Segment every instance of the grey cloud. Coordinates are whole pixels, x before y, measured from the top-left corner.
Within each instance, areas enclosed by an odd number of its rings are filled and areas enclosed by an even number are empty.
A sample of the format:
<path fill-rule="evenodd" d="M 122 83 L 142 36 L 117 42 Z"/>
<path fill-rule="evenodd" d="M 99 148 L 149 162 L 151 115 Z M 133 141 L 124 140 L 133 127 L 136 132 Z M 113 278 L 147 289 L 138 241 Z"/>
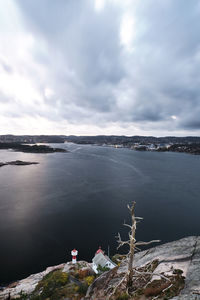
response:
<path fill-rule="evenodd" d="M 58 96 L 56 102 L 61 102 L 63 107 L 68 106 L 71 101 L 78 106 L 92 111 L 103 112 L 110 111 L 115 102 L 112 92 L 112 88 L 125 76 L 125 71 L 121 57 L 121 47 L 119 39 L 120 13 L 119 9 L 111 5 L 107 5 L 106 9 L 100 14 L 94 11 L 94 1 L 60 1 L 59 5 L 54 1 L 43 1 L 42 3 L 37 1 L 17 1 L 26 22 L 33 33 L 41 39 L 45 40 L 47 46 L 50 51 L 51 58 L 57 60 L 54 64 L 47 58 L 50 53 L 45 54 L 38 51 L 35 58 L 48 67 L 50 75 L 49 81 L 57 92 Z M 73 78 L 69 73 L 74 73 Z M 38 13 L 38 7 L 40 7 L 40 11 Z"/>
<path fill-rule="evenodd" d="M 178 115 L 180 120 L 170 126 L 178 126 L 174 129 L 180 128 L 184 121 L 184 119 L 191 118 L 197 107 L 200 107 L 199 94 L 199 80 L 200 76 L 198 55 L 200 47 L 200 39 L 198 33 L 200 29 L 199 17 L 200 13 L 198 1 L 184 3 L 181 1 L 177 0 L 175 1 L 158 1 L 155 6 L 155 1 L 147 1 L 138 7 L 139 21 L 139 28 L 141 24 L 145 29 L 141 30 L 141 35 L 135 40 L 135 53 L 130 59 L 130 65 L 136 65 L 137 72 L 131 72 L 132 79 L 138 77 L 136 89 L 137 93 L 136 110 L 136 120 L 138 116 L 143 120 L 152 121 L 155 119 L 156 122 L 169 119 L 170 115 Z M 150 97 L 143 97 L 145 88 L 150 91 Z M 144 109 L 138 114 L 137 108 L 141 102 Z M 153 110 L 155 118 L 151 118 Z"/>
<path fill-rule="evenodd" d="M 185 117 L 180 120 L 180 122 L 179 126 L 182 128 L 189 130 L 195 129 L 199 129 L 200 127 L 200 106 L 196 104 L 195 106 L 194 104 L 193 110 L 190 108 L 188 108 L 188 112 L 185 116 Z"/>
<path fill-rule="evenodd" d="M 153 124 L 159 129 L 168 126 L 168 130 L 174 130 L 195 128 L 200 130 L 200 124 L 194 113 L 200 109 L 200 90 L 199 86 L 200 78 L 200 21 L 200 6 L 198 0 L 187 1 L 177 0 L 158 1 L 148 0 L 134 2 L 134 7 L 130 7 L 128 13 L 132 14 L 135 19 L 135 26 L 136 36 L 133 40 L 133 50 L 130 54 L 124 50 L 119 39 L 120 22 L 123 10 L 113 2 L 107 1 L 104 10 L 95 13 L 93 1 L 54 0 L 16 0 L 17 4 L 27 28 L 36 38 L 38 42 L 38 48 L 33 51 L 34 59 L 48 70 L 47 82 L 57 95 L 45 100 L 49 107 L 54 107 L 57 111 L 55 118 L 65 118 L 70 121 L 80 123 L 88 119 L 92 122 L 101 124 L 103 122 L 132 122 L 141 126 L 144 122 L 147 127 Z M 124 99 L 124 105 L 118 105 L 118 99 Z M 178 116 L 176 121 L 171 120 L 172 115 Z M 42 91 L 44 82 L 39 85 Z M 45 44 L 44 48 L 40 47 L 40 43 Z M 124 86 L 121 82 L 127 82 Z"/>
<path fill-rule="evenodd" d="M 185 129 L 199 129 L 200 127 L 200 122 L 199 118 L 197 119 L 193 119 L 191 118 L 187 123 L 187 121 L 182 124 Z"/>
<path fill-rule="evenodd" d="M 83 81 L 94 83 L 101 81 L 106 81 L 117 82 L 121 77 L 123 73 L 123 67 L 120 61 L 120 45 L 118 37 L 120 16 L 120 11 L 109 4 L 104 13 L 98 15 L 94 10 L 94 1 L 69 1 L 60 0 L 59 3 L 51 0 L 47 1 L 28 1 L 17 1 L 24 14 L 25 19 L 31 30 L 40 37 L 44 38 L 47 42 L 51 50 L 53 49 L 56 60 L 57 54 L 62 56 L 63 62 L 72 69 L 76 71 Z M 65 68 L 64 63 L 62 68 Z"/>

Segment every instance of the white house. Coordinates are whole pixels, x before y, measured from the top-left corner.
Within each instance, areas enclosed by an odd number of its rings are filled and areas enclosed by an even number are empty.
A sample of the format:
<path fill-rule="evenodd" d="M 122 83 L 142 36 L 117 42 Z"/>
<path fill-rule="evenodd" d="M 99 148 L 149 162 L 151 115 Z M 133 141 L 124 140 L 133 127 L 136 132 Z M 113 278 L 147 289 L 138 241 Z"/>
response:
<path fill-rule="evenodd" d="M 97 274 L 98 272 L 98 266 L 101 266 L 102 268 L 106 267 L 110 269 L 113 269 L 116 265 L 108 256 L 103 253 L 105 252 L 101 250 L 101 246 L 97 251 L 93 259 L 92 260 L 92 267 L 95 273 Z"/>

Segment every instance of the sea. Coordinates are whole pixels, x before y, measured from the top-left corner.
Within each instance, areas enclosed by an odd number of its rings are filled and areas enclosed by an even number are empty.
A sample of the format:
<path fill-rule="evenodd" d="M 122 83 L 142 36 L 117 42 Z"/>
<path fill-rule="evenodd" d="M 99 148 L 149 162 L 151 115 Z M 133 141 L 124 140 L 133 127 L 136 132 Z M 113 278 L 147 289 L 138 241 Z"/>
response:
<path fill-rule="evenodd" d="M 125 247 L 118 251 L 116 237 L 119 231 L 124 241 L 128 239 L 128 228 L 123 226 L 123 222 L 130 223 L 130 216 L 126 205 L 136 201 L 135 214 L 145 219 L 137 225 L 136 240 L 145 241 L 159 239 L 163 243 L 192 235 L 200 235 L 200 156 L 181 153 L 163 152 L 143 152 L 122 148 L 107 147 L 90 145 L 79 145 L 71 143 L 51 144 L 49 146 L 66 148 L 68 152 L 64 153 L 36 154 L 16 152 L 10 150 L 0 150 L 0 162 L 18 160 L 39 162 L 39 165 L 17 166 L 9 165 L 0 168 L 0 286 L 24 278 L 31 274 L 43 271 L 46 267 L 60 264 L 71 260 L 71 250 L 75 248 L 78 250 L 78 260 L 86 260 L 90 263 L 99 245 L 111 257 L 116 253 L 125 253 L 129 250 Z"/>

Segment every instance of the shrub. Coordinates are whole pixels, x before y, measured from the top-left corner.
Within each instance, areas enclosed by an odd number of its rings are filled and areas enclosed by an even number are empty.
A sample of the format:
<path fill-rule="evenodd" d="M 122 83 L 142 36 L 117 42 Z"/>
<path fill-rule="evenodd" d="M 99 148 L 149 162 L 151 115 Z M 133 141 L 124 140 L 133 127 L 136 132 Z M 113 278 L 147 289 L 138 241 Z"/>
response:
<path fill-rule="evenodd" d="M 52 294 L 56 289 L 65 285 L 68 283 L 68 275 L 65 273 L 59 270 L 47 274 L 42 280 L 41 280 L 36 288 L 36 290 L 41 290 L 40 298 L 43 299 L 45 299 L 51 296 Z"/>
<path fill-rule="evenodd" d="M 95 278 L 94 276 L 88 276 L 84 279 L 88 286 L 92 284 Z"/>
<path fill-rule="evenodd" d="M 27 300 L 28 298 L 27 294 L 25 294 L 22 290 L 20 293 L 20 298 L 17 299 L 22 300 Z"/>
<path fill-rule="evenodd" d="M 117 265 L 119 266 L 120 265 L 122 260 L 126 258 L 126 255 L 116 254 L 113 256 L 112 256 L 111 260 Z"/>
<path fill-rule="evenodd" d="M 100 273 L 102 273 L 110 270 L 110 268 L 106 267 L 107 266 L 103 267 L 100 265 L 98 265 L 97 271 Z"/>
<path fill-rule="evenodd" d="M 89 274 L 89 270 L 87 269 L 82 269 L 84 270 L 79 270 L 78 273 L 78 278 L 81 279 L 82 279 L 88 276 Z"/>
<path fill-rule="evenodd" d="M 82 295 L 85 295 L 87 293 L 88 285 L 86 284 L 81 284 L 78 289 L 78 293 Z"/>
<path fill-rule="evenodd" d="M 184 272 L 180 269 L 174 269 L 173 274 L 182 275 L 183 273 Z"/>
<path fill-rule="evenodd" d="M 117 300 L 128 300 L 129 299 L 129 295 L 126 293 L 124 293 L 122 294 L 115 299 Z"/>

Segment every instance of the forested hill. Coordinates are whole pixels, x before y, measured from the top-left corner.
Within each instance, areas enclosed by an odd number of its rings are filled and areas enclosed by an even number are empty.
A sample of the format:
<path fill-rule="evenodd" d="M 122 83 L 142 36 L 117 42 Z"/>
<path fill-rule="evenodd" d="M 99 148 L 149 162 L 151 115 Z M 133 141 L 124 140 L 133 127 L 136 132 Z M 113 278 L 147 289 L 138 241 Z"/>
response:
<path fill-rule="evenodd" d="M 65 139 L 66 141 L 83 144 L 119 144 L 140 143 L 145 143 L 143 144 L 154 143 L 156 144 L 161 143 L 174 143 L 172 144 L 179 143 L 184 143 L 182 144 L 189 143 L 200 143 L 200 137 L 194 136 L 182 137 L 168 136 L 164 137 L 144 136 L 118 136 L 114 135 L 108 136 L 104 135 L 100 135 L 98 136 L 66 136 Z"/>

